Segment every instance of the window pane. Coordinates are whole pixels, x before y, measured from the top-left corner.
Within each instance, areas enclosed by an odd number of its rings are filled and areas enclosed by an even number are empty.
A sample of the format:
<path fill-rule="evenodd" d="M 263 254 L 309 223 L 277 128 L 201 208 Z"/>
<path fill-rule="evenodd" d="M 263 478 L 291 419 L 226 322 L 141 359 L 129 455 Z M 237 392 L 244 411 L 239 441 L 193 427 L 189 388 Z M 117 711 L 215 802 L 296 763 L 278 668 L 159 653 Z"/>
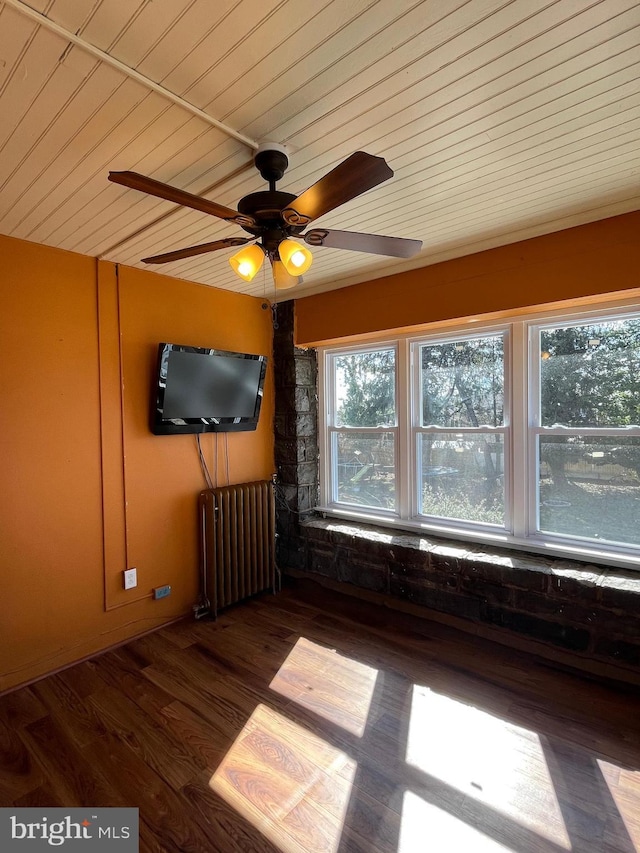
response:
<path fill-rule="evenodd" d="M 539 526 L 543 531 L 622 543 L 640 544 L 640 438 L 539 436 L 540 473 L 539 478 Z"/>
<path fill-rule="evenodd" d="M 387 510 L 394 510 L 396 505 L 395 486 L 395 436 L 393 432 L 384 432 L 375 434 L 352 432 L 334 434 L 334 450 L 333 457 L 337 465 L 337 500 L 342 502 Z"/>
<path fill-rule="evenodd" d="M 542 330 L 540 336 L 541 378 L 541 422 L 543 426 L 561 425 L 573 427 L 620 427 L 640 424 L 640 318 Z"/>
<path fill-rule="evenodd" d="M 488 337 L 449 343 L 423 345 L 419 347 L 419 358 L 422 401 L 421 426 L 470 427 L 503 425 L 504 391 L 504 343 L 502 334 Z"/>
<path fill-rule="evenodd" d="M 504 444 L 502 435 L 456 435 L 452 433 L 442 434 L 422 434 L 418 436 L 418 451 L 420 482 L 420 512 L 424 515 L 433 515 L 446 518 L 504 525 Z"/>
<path fill-rule="evenodd" d="M 336 418 L 336 426 L 364 427 L 395 426 L 396 422 L 395 403 L 395 349 L 384 349 L 339 356 L 335 358 Z"/>

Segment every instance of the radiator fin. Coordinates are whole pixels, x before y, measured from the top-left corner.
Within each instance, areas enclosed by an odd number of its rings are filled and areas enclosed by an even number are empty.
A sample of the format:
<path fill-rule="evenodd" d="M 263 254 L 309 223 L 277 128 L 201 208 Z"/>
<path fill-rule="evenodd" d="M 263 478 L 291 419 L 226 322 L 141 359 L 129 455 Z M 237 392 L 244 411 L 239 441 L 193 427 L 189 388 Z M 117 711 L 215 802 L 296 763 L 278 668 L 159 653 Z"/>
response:
<path fill-rule="evenodd" d="M 203 606 L 195 609 L 199 616 L 205 609 L 217 614 L 217 610 L 267 589 L 275 592 L 278 574 L 275 562 L 275 508 L 274 487 L 272 481 L 258 481 L 203 491 L 200 495 L 201 537 L 201 578 Z"/>

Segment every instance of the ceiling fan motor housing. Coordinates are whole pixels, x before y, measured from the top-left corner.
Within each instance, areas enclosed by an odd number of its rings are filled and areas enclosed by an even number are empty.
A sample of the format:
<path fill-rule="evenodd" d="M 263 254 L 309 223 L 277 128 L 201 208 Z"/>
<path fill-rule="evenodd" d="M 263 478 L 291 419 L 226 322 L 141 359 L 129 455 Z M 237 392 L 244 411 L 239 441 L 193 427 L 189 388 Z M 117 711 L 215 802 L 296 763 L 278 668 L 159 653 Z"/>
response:
<path fill-rule="evenodd" d="M 243 198 L 238 203 L 238 211 L 255 219 L 255 225 L 240 226 L 246 231 L 256 236 L 262 236 L 263 245 L 268 249 L 276 248 L 279 242 L 289 236 L 300 233 L 304 226 L 290 226 L 283 222 L 281 215 L 282 209 L 286 207 L 297 197 L 293 194 L 274 190 L 251 193 Z"/>
<path fill-rule="evenodd" d="M 266 142 L 261 144 L 254 158 L 254 162 L 263 179 L 269 182 L 269 190 L 249 194 L 241 199 L 238 204 L 238 211 L 255 219 L 255 225 L 240 225 L 245 231 L 261 238 L 261 243 L 269 255 L 275 255 L 280 242 L 290 236 L 301 232 L 304 228 L 288 226 L 282 219 L 281 212 L 297 197 L 293 194 L 276 190 L 275 183 L 281 179 L 289 164 L 286 146 L 273 142 Z"/>

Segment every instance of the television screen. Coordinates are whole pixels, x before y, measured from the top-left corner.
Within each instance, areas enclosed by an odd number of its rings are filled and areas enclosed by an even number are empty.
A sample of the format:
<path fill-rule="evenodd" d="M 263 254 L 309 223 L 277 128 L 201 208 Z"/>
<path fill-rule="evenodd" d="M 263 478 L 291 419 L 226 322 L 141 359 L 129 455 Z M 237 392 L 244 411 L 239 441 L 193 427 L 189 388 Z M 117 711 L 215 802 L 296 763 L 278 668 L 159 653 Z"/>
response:
<path fill-rule="evenodd" d="M 265 356 L 165 343 L 160 343 L 158 350 L 158 363 L 151 429 L 156 435 L 256 430 L 261 405 L 267 360 Z"/>

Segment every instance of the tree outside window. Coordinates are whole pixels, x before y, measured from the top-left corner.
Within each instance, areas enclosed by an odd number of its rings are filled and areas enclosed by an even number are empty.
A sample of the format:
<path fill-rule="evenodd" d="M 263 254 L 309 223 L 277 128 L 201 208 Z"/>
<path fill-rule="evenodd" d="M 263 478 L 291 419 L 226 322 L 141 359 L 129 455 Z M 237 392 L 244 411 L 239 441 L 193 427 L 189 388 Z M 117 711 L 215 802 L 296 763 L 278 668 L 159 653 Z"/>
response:
<path fill-rule="evenodd" d="M 337 356 L 332 363 L 335 389 L 333 451 L 336 468 L 335 484 L 339 501 L 356 505 L 392 511 L 396 508 L 396 349 L 385 348 Z"/>
<path fill-rule="evenodd" d="M 420 367 L 421 419 L 417 435 L 418 445 L 420 514 L 446 518 L 503 525 L 504 521 L 504 432 L 499 430 L 504 426 L 504 334 L 432 343 L 417 346 Z"/>
<path fill-rule="evenodd" d="M 632 318 L 542 329 L 539 334 L 540 378 L 540 432 L 538 436 L 539 477 L 538 494 L 538 521 L 540 530 L 611 542 L 640 543 L 640 438 L 626 434 L 640 423 L 640 319 Z"/>

